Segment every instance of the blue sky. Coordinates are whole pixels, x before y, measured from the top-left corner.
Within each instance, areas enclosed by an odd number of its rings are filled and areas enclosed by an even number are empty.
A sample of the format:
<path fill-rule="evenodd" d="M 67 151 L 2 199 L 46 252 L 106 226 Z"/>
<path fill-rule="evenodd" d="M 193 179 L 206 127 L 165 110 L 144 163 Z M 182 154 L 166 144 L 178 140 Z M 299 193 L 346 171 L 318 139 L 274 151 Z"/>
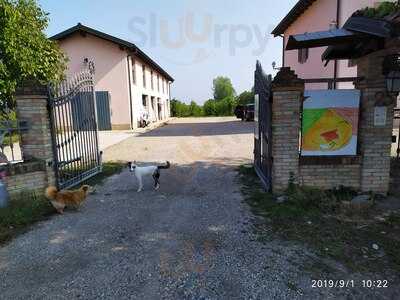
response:
<path fill-rule="evenodd" d="M 50 23 L 47 32 L 49 36 L 60 32 L 80 22 L 85 25 L 130 41 L 135 43 L 176 79 L 172 87 L 172 96 L 186 102 L 193 100 L 201 103 L 212 97 L 212 79 L 220 75 L 230 77 L 238 93 L 251 88 L 253 84 L 253 76 L 256 60 L 260 60 L 267 74 L 273 72 L 271 65 L 274 60 L 280 66 L 282 42 L 281 38 L 274 38 L 269 34 L 276 24 L 281 20 L 297 1 L 293 0 L 272 1 L 268 0 L 205 0 L 201 1 L 189 0 L 175 0 L 171 1 L 153 0 L 142 1 L 134 0 L 70 0 L 66 1 L 38 0 L 43 9 L 50 14 Z"/>

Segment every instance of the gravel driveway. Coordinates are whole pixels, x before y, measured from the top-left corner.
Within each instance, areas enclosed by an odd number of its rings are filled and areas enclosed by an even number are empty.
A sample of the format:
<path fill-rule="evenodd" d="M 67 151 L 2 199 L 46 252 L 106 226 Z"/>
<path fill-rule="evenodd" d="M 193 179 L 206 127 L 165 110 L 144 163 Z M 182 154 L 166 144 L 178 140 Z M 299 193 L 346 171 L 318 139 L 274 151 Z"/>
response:
<path fill-rule="evenodd" d="M 104 154 L 104 160 L 135 160 L 145 162 L 170 160 L 173 167 L 169 170 L 163 170 L 161 178 L 161 188 L 157 193 L 151 189 L 152 182 L 149 178 L 145 183 L 145 192 L 136 193 L 137 186 L 133 177 L 127 170 L 111 178 L 92 195 L 79 212 L 69 212 L 37 225 L 31 230 L 0 250 L 0 299 L 240 299 L 277 299 L 316 298 L 333 296 L 326 291 L 311 289 L 311 278 L 303 272 L 302 266 L 306 263 L 310 264 L 313 256 L 303 249 L 293 245 L 277 241 L 264 244 L 256 240 L 252 230 L 252 217 L 242 199 L 236 179 L 235 166 L 251 161 L 253 124 L 240 122 L 230 118 L 176 120 L 167 126 L 139 136 L 130 138 L 106 150 Z"/>

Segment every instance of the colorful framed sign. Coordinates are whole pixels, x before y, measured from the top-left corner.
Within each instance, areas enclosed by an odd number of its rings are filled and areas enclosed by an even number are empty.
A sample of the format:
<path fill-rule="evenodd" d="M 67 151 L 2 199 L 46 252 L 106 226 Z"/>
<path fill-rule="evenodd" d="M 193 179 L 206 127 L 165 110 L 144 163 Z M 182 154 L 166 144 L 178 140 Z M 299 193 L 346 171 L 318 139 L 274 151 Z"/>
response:
<path fill-rule="evenodd" d="M 305 100 L 303 104 L 302 127 L 302 135 L 301 156 L 352 156 L 357 155 L 358 131 L 359 116 L 360 94 L 360 90 L 313 90 L 304 92 Z"/>

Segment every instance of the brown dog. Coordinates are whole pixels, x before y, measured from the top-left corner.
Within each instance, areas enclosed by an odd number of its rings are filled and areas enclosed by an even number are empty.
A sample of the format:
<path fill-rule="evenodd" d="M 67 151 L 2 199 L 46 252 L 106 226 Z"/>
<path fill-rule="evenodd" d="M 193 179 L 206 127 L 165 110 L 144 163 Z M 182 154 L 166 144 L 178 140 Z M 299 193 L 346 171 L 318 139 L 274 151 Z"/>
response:
<path fill-rule="evenodd" d="M 90 186 L 84 184 L 80 189 L 71 191 L 70 190 L 58 191 L 56 187 L 52 186 L 48 187 L 45 192 L 45 195 L 50 201 L 59 214 L 63 214 L 65 207 L 71 207 L 75 209 L 79 209 L 80 205 L 86 198 L 89 192 Z"/>

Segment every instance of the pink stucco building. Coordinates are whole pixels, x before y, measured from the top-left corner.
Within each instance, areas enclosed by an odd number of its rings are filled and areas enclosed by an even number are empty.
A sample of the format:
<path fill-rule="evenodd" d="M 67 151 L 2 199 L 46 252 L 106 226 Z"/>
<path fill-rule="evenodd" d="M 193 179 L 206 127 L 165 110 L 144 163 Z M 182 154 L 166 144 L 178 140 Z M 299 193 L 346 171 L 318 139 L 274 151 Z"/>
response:
<path fill-rule="evenodd" d="M 333 27 L 342 27 L 349 17 L 357 10 L 367 7 L 373 7 L 384 1 L 372 0 L 299 0 L 289 13 L 283 19 L 271 33 L 275 36 L 281 36 L 283 39 L 283 45 L 282 54 L 283 66 L 292 68 L 298 76 L 304 79 L 325 78 L 330 78 L 357 77 L 357 66 L 348 60 L 334 61 L 329 62 L 326 66 L 320 57 L 326 48 L 322 47 L 318 48 L 295 50 L 286 51 L 285 48 L 290 35 L 312 32 L 328 30 Z M 327 88 L 327 83 L 308 83 L 305 88 L 312 89 Z M 336 88 L 353 88 L 352 83 L 337 83 Z"/>
<path fill-rule="evenodd" d="M 127 41 L 112 36 L 79 24 L 50 38 L 56 40 L 69 59 L 67 75 L 70 76 L 80 71 L 88 61 L 93 62 L 95 66 L 95 91 L 106 95 L 109 103 L 109 109 L 110 129 L 118 130 L 136 129 L 143 112 L 147 112 L 151 121 L 166 120 L 170 115 L 170 86 L 174 80 L 169 74 L 135 45 Z"/>

